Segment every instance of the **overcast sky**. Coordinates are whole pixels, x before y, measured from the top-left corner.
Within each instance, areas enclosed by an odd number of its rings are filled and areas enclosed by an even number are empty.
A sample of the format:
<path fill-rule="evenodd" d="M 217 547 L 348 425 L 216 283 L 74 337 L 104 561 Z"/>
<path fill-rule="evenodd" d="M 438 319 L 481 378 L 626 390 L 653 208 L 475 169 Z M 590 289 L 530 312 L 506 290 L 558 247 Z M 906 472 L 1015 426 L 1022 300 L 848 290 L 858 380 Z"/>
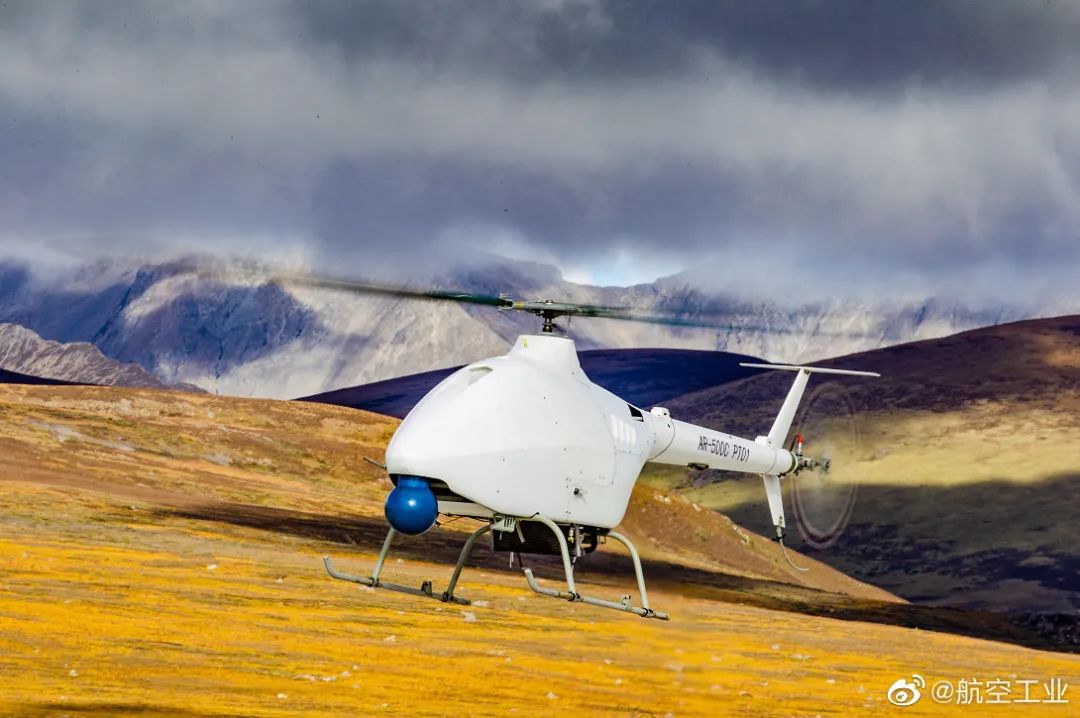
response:
<path fill-rule="evenodd" d="M 1047 292 L 1080 298 L 1080 3 L 1059 1 L 781 2 L 543 0 L 435 2 L 76 2 L 0 0 L 0 243 L 16 252 L 43 241 L 155 251 L 185 247 L 292 256 L 360 276 L 389 263 L 403 270 L 491 252 L 552 262 L 574 279 L 626 284 L 689 268 L 734 291 L 749 285 L 788 295 L 811 291 L 888 293 L 919 285 L 932 292 L 1025 297 Z"/>

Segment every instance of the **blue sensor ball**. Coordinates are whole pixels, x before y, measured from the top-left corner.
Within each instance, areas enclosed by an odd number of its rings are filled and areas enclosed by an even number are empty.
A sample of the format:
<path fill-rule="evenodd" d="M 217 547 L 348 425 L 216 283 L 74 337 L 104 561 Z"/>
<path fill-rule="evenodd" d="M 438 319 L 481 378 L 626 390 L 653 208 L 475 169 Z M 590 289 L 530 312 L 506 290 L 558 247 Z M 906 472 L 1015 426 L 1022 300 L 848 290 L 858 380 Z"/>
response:
<path fill-rule="evenodd" d="M 414 535 L 423 533 L 433 526 L 438 515 L 438 506 L 436 498 L 425 480 L 415 477 L 400 477 L 396 486 L 387 497 L 384 511 L 386 519 L 395 530 L 403 534 Z"/>

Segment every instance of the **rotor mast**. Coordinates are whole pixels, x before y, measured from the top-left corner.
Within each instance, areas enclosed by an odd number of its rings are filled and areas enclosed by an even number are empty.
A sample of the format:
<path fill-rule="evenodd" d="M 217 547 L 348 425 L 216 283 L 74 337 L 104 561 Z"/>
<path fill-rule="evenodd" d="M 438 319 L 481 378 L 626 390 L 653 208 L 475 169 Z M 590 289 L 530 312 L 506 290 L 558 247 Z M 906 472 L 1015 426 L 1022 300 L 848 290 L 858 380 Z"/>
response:
<path fill-rule="evenodd" d="M 542 321 L 541 334 L 553 335 L 558 327 L 554 322 L 557 318 L 590 311 L 594 311 L 598 308 L 570 304 L 547 299 L 527 301 L 508 301 L 506 306 L 500 308 L 526 311 L 540 317 Z"/>
<path fill-rule="evenodd" d="M 535 312 L 539 316 L 541 317 L 543 322 L 541 330 L 542 334 L 553 334 L 555 326 L 554 321 L 557 317 L 565 315 L 564 314 L 554 310 L 540 310 Z"/>

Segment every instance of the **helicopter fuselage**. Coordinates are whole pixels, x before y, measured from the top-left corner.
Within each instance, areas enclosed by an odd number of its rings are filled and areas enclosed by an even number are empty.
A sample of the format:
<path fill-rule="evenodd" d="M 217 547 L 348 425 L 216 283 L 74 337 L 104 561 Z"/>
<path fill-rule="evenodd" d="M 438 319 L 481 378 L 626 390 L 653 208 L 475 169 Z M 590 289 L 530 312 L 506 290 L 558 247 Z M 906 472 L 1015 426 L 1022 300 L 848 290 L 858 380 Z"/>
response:
<path fill-rule="evenodd" d="M 520 336 L 508 354 L 468 364 L 437 385 L 407 415 L 389 443 L 386 454 L 387 471 L 400 486 L 402 477 L 413 487 L 426 483 L 437 499 L 439 513 L 454 515 L 527 517 L 541 515 L 559 523 L 611 529 L 623 519 L 633 487 L 647 462 L 765 474 L 783 475 L 796 467 L 797 457 L 763 437 L 749 440 L 673 419 L 665 408 L 640 409 L 590 381 L 581 369 L 573 340 L 547 334 Z M 388 501 L 387 518 L 396 523 Z"/>

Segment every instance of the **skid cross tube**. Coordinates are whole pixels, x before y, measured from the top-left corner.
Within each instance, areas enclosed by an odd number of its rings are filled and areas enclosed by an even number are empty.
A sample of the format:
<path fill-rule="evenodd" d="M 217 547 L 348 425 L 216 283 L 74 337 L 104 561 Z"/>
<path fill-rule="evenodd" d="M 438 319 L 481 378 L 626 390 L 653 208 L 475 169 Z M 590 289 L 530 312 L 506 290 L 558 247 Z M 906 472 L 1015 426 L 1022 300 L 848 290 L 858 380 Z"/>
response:
<path fill-rule="evenodd" d="M 633 613 L 642 617 L 663 620 L 670 620 L 669 614 L 651 609 L 649 605 L 640 558 L 635 548 L 628 538 L 614 531 L 609 531 L 608 536 L 625 545 L 629 551 L 634 567 L 642 606 L 633 606 L 630 595 L 624 595 L 621 601 L 616 602 L 579 594 L 574 580 L 572 564 L 566 539 L 558 525 L 547 517 L 538 514 L 532 517 L 521 519 L 535 521 L 543 524 L 553 531 L 558 541 L 567 585 L 566 591 L 548 588 L 539 585 L 531 569 L 523 566 L 522 570 L 531 589 L 539 594 L 576 602 Z"/>
<path fill-rule="evenodd" d="M 380 575 L 396 531 L 391 527 L 388 531 L 371 576 L 358 576 L 338 571 L 334 568 L 330 556 L 324 556 L 323 560 L 327 573 L 333 578 L 360 584 L 374 588 L 383 588 L 413 595 L 437 599 L 441 601 L 469 606 L 471 601 L 452 595 L 465 564 L 477 539 L 491 529 L 491 524 L 486 524 L 471 534 L 462 549 L 447 590 L 440 594 L 435 594 L 432 589 L 430 580 L 425 580 L 419 589 L 380 580 Z"/>

